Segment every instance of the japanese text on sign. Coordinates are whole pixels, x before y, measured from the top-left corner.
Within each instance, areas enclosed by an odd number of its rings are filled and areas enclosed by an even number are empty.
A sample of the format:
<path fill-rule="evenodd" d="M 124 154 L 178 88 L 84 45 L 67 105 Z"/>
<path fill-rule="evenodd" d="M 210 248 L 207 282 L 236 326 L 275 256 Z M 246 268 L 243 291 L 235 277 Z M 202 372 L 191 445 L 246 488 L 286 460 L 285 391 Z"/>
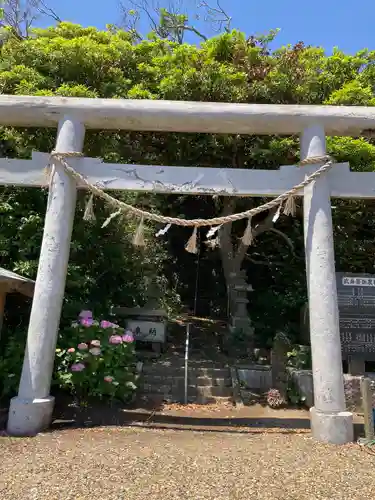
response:
<path fill-rule="evenodd" d="M 362 277 L 345 277 L 345 275 L 342 279 L 342 285 L 347 286 L 358 286 L 375 287 L 375 280 L 374 278 Z"/>

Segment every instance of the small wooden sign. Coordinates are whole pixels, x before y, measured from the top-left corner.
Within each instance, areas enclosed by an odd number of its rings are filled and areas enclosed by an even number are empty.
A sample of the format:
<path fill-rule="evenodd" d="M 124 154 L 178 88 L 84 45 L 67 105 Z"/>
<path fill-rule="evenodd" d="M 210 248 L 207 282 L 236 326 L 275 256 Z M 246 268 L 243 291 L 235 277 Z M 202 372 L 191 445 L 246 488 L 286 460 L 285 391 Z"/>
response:
<path fill-rule="evenodd" d="M 127 327 L 133 332 L 135 340 L 139 341 L 157 343 L 164 343 L 166 340 L 166 327 L 165 322 L 145 320 L 146 319 L 132 318 L 127 321 Z"/>

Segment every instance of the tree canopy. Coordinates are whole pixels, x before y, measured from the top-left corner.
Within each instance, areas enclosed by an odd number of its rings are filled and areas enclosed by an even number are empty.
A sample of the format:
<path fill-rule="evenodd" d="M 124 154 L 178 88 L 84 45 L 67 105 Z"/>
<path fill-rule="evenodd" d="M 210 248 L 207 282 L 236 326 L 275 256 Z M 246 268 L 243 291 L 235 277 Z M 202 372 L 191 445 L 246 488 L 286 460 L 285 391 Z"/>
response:
<path fill-rule="evenodd" d="M 374 105 L 375 52 L 366 49 L 351 56 L 337 49 L 328 55 L 321 47 L 307 47 L 302 43 L 271 50 L 269 44 L 276 34 L 255 37 L 233 30 L 193 45 L 162 37 L 154 31 L 145 39 L 139 40 L 132 31 L 123 31 L 110 26 L 105 31 L 64 22 L 47 29 L 35 29 L 29 38 L 9 36 L 1 46 L 0 91 L 4 94 L 183 100 L 221 102 L 346 105 Z M 72 308 L 88 305 L 98 308 L 141 302 L 143 297 L 143 276 L 148 273 L 156 274 L 170 304 L 192 303 L 195 291 L 197 260 L 183 249 L 189 234 L 183 228 L 172 228 L 162 240 L 154 237 L 155 227 L 149 227 L 149 244 L 143 252 L 131 245 L 135 221 L 124 219 L 101 230 L 101 224 L 108 215 L 108 210 L 96 201 L 97 222 L 91 225 L 81 221 L 85 197 L 80 194 L 71 251 L 64 311 L 72 315 Z M 254 289 L 250 296 L 250 313 L 259 339 L 262 343 L 280 328 L 298 335 L 299 309 L 306 299 L 302 221 L 300 210 L 296 218 L 282 216 L 275 225 L 266 213 L 254 222 L 258 227 L 256 245 L 244 248 L 238 241 L 245 227 L 241 222 L 228 226 L 222 236 L 220 249 L 211 250 L 202 243 L 199 258 L 198 302 L 200 314 L 226 314 L 228 273 L 234 268 L 243 266 Z M 161 165 L 200 165 L 204 167 L 253 168 L 273 169 L 298 161 L 299 142 L 297 137 L 271 137 L 193 134 L 87 131 L 84 153 L 88 156 L 102 157 L 104 161 Z M 42 234 L 46 195 L 42 190 L 0 188 L 1 253 L 3 266 L 30 277 L 35 277 Z M 333 205 L 337 270 L 374 272 L 374 224 L 370 212 L 374 202 L 335 200 Z M 261 203 L 262 199 L 182 196 L 126 193 L 115 195 L 133 203 L 159 212 L 188 218 L 205 217 L 242 210 Z M 2 156 L 28 158 L 33 150 L 48 152 L 54 148 L 55 133 L 45 129 L 18 129 L 5 127 L 0 130 Z M 328 140 L 328 149 L 337 161 L 349 161 L 353 171 L 373 171 L 375 164 L 375 147 L 370 139 L 334 137 Z M 203 243 L 205 234 L 203 229 L 200 234 Z"/>

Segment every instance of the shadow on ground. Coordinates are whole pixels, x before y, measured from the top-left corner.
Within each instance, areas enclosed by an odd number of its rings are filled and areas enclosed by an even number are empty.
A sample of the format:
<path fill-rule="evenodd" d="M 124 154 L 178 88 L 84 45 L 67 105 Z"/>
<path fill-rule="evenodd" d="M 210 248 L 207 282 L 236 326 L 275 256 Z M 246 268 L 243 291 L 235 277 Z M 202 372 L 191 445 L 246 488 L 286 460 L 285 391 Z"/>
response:
<path fill-rule="evenodd" d="M 239 434 L 260 433 L 269 431 L 282 434 L 291 434 L 306 433 L 310 428 L 310 421 L 308 417 L 304 418 L 260 417 L 233 416 L 233 409 L 230 416 L 223 417 L 218 415 L 204 416 L 198 411 L 196 416 L 193 411 L 188 415 L 180 415 L 163 413 L 162 401 L 159 406 L 154 406 L 139 408 L 130 408 L 110 407 L 103 405 L 99 408 L 78 409 L 73 407 L 64 407 L 63 411 L 56 409 L 51 431 L 70 428 L 105 427 L 111 426 L 138 427 L 153 429 L 166 429 L 180 431 L 192 431 L 238 433 Z M 355 424 L 355 433 L 356 439 L 363 435 L 363 424 Z"/>
<path fill-rule="evenodd" d="M 171 415 L 160 413 L 161 409 L 156 408 L 128 409 L 109 407 L 102 406 L 96 409 L 90 408 L 85 409 L 72 407 L 65 407 L 62 411 L 57 407 L 54 413 L 54 419 L 49 431 L 51 432 L 76 428 L 109 427 L 139 427 L 151 429 L 183 431 L 196 431 L 212 433 L 221 432 L 225 433 L 244 434 L 271 432 L 278 434 L 306 434 L 310 428 L 310 422 L 308 418 L 244 417 L 229 417 L 225 418 L 219 417 L 187 416 Z M 364 435 L 363 425 L 356 423 L 354 429 L 356 440 Z M 5 429 L 6 423 L 6 418 L 2 418 L 0 429 Z"/>
<path fill-rule="evenodd" d="M 61 396 L 56 398 L 56 403 L 50 432 L 73 428 L 110 427 L 139 427 L 151 429 L 166 429 L 180 431 L 218 432 L 242 434 L 270 432 L 278 434 L 291 434 L 308 433 L 310 426 L 310 422 L 307 411 L 305 416 L 296 412 L 296 416 L 279 414 L 275 411 L 270 415 L 251 415 L 251 409 L 238 410 L 234 407 L 210 411 L 204 406 L 194 405 L 194 409 L 181 405 L 177 411 L 168 409 L 162 401 L 140 399 L 127 406 L 107 402 L 97 403 L 89 403 L 85 406 L 76 404 L 70 399 Z M 356 423 L 354 427 L 356 439 L 364 435 L 363 424 Z M 4 408 L 0 415 L 0 429 L 5 429 L 7 418 L 6 412 Z"/>
<path fill-rule="evenodd" d="M 250 418 L 222 418 L 184 417 L 172 415 L 165 415 L 157 413 L 148 413 L 129 411 L 123 411 L 112 414 L 110 420 L 104 417 L 100 418 L 84 420 L 83 416 L 70 419 L 64 418 L 56 418 L 51 427 L 51 430 L 59 430 L 70 427 L 124 426 L 138 426 L 157 429 L 168 429 L 190 431 L 224 432 L 241 433 L 248 433 L 252 429 L 279 429 L 280 433 L 297 433 L 302 430 L 306 430 L 310 428 L 310 424 L 308 420 L 300 419 L 274 419 L 264 418 L 260 419 Z"/>

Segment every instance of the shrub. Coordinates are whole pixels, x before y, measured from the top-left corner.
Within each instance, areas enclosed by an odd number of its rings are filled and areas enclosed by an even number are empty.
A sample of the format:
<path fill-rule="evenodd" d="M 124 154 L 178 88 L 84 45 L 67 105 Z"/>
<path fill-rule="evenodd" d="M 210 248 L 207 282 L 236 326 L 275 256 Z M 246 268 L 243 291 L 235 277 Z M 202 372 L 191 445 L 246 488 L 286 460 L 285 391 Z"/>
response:
<path fill-rule="evenodd" d="M 291 351 L 287 353 L 288 359 L 288 366 L 298 370 L 311 369 L 311 349 L 309 346 L 299 345 L 295 345 Z"/>
<path fill-rule="evenodd" d="M 80 400 L 84 400 L 91 396 L 100 398 L 107 397 L 126 401 L 130 400 L 136 388 L 135 381 L 135 359 L 134 340 L 132 332 L 122 330 L 117 325 L 105 320 L 99 322 L 94 320 L 90 311 L 82 311 L 78 321 L 73 323 L 71 328 L 65 330 L 61 333 L 56 352 L 56 359 L 54 381 L 61 389 L 68 390 Z"/>
<path fill-rule="evenodd" d="M 0 400 L 8 400 L 17 394 L 22 369 L 24 354 L 26 333 L 23 331 L 15 331 L 9 338 L 4 349 L 3 355 L 0 358 Z"/>

